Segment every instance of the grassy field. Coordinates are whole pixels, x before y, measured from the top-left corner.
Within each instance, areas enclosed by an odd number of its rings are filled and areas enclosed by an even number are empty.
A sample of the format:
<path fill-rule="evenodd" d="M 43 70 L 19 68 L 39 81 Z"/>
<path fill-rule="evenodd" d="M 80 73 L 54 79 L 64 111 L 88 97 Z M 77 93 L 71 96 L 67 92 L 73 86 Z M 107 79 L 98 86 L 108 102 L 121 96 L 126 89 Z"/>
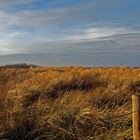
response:
<path fill-rule="evenodd" d="M 93 68 L 71 67 L 63 67 L 59 68 L 51 67 L 28 67 L 24 68 L 4 67 L 0 69 L 0 137 L 9 140 L 132 140 L 132 114 L 128 114 L 131 112 L 131 95 L 138 92 L 140 87 L 140 68 L 129 68 L 123 67 L 115 68 Z"/>

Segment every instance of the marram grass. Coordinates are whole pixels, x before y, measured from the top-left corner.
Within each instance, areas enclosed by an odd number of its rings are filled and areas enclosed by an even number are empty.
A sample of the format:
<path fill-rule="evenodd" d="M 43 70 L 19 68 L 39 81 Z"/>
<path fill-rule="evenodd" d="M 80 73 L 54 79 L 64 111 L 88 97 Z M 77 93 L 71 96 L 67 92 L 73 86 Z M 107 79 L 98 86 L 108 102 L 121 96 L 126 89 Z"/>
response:
<path fill-rule="evenodd" d="M 140 86 L 140 68 L 129 68 L 123 67 L 115 68 L 93 68 L 71 67 L 54 68 L 40 67 L 18 68 L 11 67 L 13 68 L 0 68 L 0 138 L 11 140 L 132 140 L 132 114 L 128 114 L 131 110 L 131 95 L 139 92 Z"/>

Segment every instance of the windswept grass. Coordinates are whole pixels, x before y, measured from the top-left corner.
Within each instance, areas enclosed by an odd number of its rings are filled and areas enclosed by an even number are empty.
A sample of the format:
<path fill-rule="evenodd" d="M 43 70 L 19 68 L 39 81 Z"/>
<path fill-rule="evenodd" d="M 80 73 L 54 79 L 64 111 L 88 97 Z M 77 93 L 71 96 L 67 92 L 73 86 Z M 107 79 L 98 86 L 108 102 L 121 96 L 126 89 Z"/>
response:
<path fill-rule="evenodd" d="M 0 68 L 0 138 L 11 140 L 132 140 L 132 115 L 123 115 L 131 112 L 131 95 L 139 92 L 140 86 L 140 68 L 128 68 L 124 67 L 116 68 L 93 68 L 71 67 L 65 67 L 61 68 L 49 67 L 51 68 L 41 67 L 15 68 Z"/>

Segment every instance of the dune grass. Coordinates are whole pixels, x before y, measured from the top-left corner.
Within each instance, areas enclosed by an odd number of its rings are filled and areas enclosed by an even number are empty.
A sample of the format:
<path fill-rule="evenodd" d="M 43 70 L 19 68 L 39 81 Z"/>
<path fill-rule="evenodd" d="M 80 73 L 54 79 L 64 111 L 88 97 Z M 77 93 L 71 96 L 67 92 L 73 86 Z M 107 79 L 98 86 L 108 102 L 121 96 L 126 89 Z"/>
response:
<path fill-rule="evenodd" d="M 115 68 L 93 68 L 71 67 L 64 67 L 60 68 L 50 67 L 40 67 L 18 68 L 11 67 L 13 68 L 0 68 L 0 137 L 9 140 L 132 140 L 132 114 L 124 115 L 131 112 L 131 95 L 139 92 L 140 84 L 140 68 L 129 68 L 123 67 Z"/>

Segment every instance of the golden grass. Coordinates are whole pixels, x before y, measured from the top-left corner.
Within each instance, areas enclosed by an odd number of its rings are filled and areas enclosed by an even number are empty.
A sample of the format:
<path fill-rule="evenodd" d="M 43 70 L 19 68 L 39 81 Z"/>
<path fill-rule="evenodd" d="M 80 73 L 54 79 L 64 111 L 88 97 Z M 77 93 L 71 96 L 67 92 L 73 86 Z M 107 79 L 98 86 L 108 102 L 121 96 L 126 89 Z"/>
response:
<path fill-rule="evenodd" d="M 54 67 L 46 68 L 48 67 L 40 67 L 18 68 L 0 68 L 0 138 L 2 138 L 13 140 L 81 140 L 132 140 L 132 115 L 122 115 L 131 112 L 131 95 L 140 91 L 140 68 L 129 68 L 123 67 L 115 68 L 93 68 L 71 67 L 56 68 Z"/>

